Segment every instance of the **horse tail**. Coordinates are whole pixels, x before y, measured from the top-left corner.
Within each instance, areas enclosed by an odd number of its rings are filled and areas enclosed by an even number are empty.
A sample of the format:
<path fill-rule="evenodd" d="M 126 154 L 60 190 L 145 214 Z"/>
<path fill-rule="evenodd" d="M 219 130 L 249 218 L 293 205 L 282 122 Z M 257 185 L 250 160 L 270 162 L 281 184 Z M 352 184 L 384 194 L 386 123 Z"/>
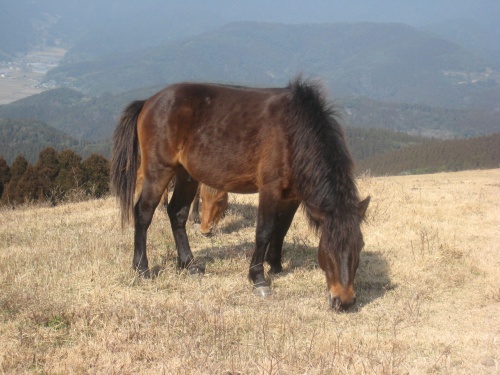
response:
<path fill-rule="evenodd" d="M 139 115 L 145 103 L 145 100 L 132 102 L 128 105 L 123 112 L 114 133 L 114 143 L 112 153 L 110 172 L 111 187 L 119 200 L 121 209 L 121 215 L 122 225 L 130 221 L 132 215 L 134 202 L 134 196 L 136 184 L 137 171 L 139 163 L 137 121 Z"/>

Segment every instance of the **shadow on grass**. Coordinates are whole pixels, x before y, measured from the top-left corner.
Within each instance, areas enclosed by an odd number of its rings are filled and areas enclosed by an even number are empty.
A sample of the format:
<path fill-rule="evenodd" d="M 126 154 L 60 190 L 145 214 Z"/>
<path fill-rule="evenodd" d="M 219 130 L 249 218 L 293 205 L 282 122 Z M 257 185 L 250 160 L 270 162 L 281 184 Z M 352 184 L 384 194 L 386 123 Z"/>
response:
<path fill-rule="evenodd" d="M 349 309 L 350 313 L 358 311 L 363 307 L 384 296 L 387 291 L 395 289 L 397 285 L 392 284 L 389 275 L 389 265 L 387 261 L 381 253 L 373 251 L 362 251 L 360 262 L 355 279 L 355 287 L 357 298 L 357 302 L 354 308 Z M 288 266 L 284 268 L 282 275 L 293 272 L 296 269 L 316 269 L 320 272 L 323 272 L 318 265 L 317 256 L 317 247 L 308 246 L 304 244 L 285 243 L 283 253 L 283 263 L 288 263 Z"/>
<path fill-rule="evenodd" d="M 243 204 L 233 203 L 230 207 L 227 213 L 228 216 L 237 216 L 236 220 L 223 220 L 219 223 L 218 228 L 222 233 L 230 234 L 238 231 L 243 228 L 253 226 L 251 227 L 255 227 L 256 223 L 257 210 L 256 206 L 249 204 Z"/>
<path fill-rule="evenodd" d="M 384 296 L 386 292 L 397 288 L 397 285 L 392 284 L 389 274 L 389 265 L 387 261 L 380 252 L 372 251 L 363 251 L 361 254 L 360 264 L 357 271 L 355 285 L 357 297 L 357 302 L 355 311 L 360 310 L 363 306 L 367 305 Z"/>
<path fill-rule="evenodd" d="M 365 306 L 382 297 L 387 291 L 395 289 L 397 285 L 392 284 L 389 275 L 389 266 L 387 261 L 380 252 L 372 251 L 362 251 L 360 261 L 355 280 L 355 286 L 357 297 L 357 304 L 349 312 L 357 312 Z M 308 245 L 302 241 L 292 242 L 284 242 L 283 251 L 283 262 L 284 268 L 282 273 L 278 275 L 272 275 L 272 278 L 288 274 L 297 269 L 317 270 L 319 272 L 323 272 L 319 267 L 317 259 L 317 247 Z M 245 242 L 228 246 L 212 245 L 196 251 L 196 261 L 206 266 L 217 260 L 225 260 L 246 258 L 248 266 L 255 247 L 255 242 Z M 237 232 L 243 228 L 255 227 L 257 210 L 254 205 L 233 203 L 230 207 L 228 214 L 237 218 L 230 220 L 222 220 L 217 229 L 220 234 L 228 234 Z M 176 254 L 171 253 L 167 262 L 176 262 Z"/>
<path fill-rule="evenodd" d="M 359 311 L 365 306 L 384 296 L 386 292 L 395 289 L 397 285 L 392 284 L 389 275 L 389 266 L 387 261 L 380 252 L 373 251 L 362 251 L 360 263 L 357 271 L 355 281 L 355 286 L 357 297 L 357 304 L 348 311 L 353 312 Z M 283 260 L 284 268 L 282 273 L 277 275 L 268 275 L 268 277 L 274 278 L 283 276 L 294 272 L 299 269 L 314 270 L 322 273 L 317 260 L 317 247 L 310 246 L 300 243 L 285 242 L 283 249 Z M 233 259 L 246 259 L 248 268 L 255 245 L 253 242 L 242 242 L 244 243 L 227 246 L 211 246 L 201 249 L 196 252 L 196 261 L 210 269 L 210 263 L 217 261 L 225 261 Z M 169 262 L 176 262 L 176 257 Z"/>

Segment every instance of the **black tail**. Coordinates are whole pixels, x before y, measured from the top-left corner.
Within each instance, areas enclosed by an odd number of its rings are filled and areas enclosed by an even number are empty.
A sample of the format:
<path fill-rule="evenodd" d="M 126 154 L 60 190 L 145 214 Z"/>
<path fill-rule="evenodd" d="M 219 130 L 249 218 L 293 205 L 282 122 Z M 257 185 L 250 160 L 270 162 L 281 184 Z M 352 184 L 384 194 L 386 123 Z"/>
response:
<path fill-rule="evenodd" d="M 137 119 L 144 105 L 145 101 L 134 101 L 125 108 L 119 121 L 114 133 L 114 142 L 112 155 L 110 172 L 111 176 L 111 188 L 117 196 L 120 202 L 121 211 L 122 225 L 129 222 L 133 210 L 134 198 L 138 165 L 138 148 Z"/>

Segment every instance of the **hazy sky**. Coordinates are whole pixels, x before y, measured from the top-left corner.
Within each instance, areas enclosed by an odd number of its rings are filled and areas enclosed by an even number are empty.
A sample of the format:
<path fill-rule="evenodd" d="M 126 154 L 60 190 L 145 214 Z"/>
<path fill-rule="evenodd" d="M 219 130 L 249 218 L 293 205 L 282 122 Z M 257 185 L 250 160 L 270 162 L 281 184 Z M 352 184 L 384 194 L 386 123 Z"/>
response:
<path fill-rule="evenodd" d="M 216 0 L 212 1 L 202 0 L 72 0 L 47 0 L 43 1 L 23 0 L 0 0 L 2 7 L 31 6 L 49 9 L 58 9 L 74 14 L 81 14 L 84 19 L 86 14 L 91 13 L 97 18 L 130 17 L 148 13 L 153 17 L 163 13 L 168 20 L 176 12 L 185 22 L 189 22 L 189 13 L 196 17 L 200 14 L 227 22 L 247 20 L 290 23 L 303 22 L 349 22 L 356 21 L 401 22 L 419 26 L 455 18 L 472 18 L 495 22 L 500 14 L 500 0 L 494 0 Z"/>

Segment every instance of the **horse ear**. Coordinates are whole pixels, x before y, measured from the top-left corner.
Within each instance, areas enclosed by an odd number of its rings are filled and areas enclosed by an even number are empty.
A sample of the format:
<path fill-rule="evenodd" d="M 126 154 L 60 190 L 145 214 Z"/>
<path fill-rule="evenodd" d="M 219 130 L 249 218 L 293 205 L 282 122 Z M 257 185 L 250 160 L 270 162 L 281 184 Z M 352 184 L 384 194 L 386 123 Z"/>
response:
<path fill-rule="evenodd" d="M 307 212 L 312 220 L 317 224 L 314 224 L 319 226 L 319 225 L 324 222 L 326 214 L 317 207 L 313 205 L 304 203 Z"/>
<path fill-rule="evenodd" d="M 364 201 L 359 202 L 358 207 L 358 212 L 360 216 L 361 220 L 365 220 L 365 217 L 368 206 L 370 202 L 371 198 L 369 195 L 368 197 L 363 200 Z"/>

